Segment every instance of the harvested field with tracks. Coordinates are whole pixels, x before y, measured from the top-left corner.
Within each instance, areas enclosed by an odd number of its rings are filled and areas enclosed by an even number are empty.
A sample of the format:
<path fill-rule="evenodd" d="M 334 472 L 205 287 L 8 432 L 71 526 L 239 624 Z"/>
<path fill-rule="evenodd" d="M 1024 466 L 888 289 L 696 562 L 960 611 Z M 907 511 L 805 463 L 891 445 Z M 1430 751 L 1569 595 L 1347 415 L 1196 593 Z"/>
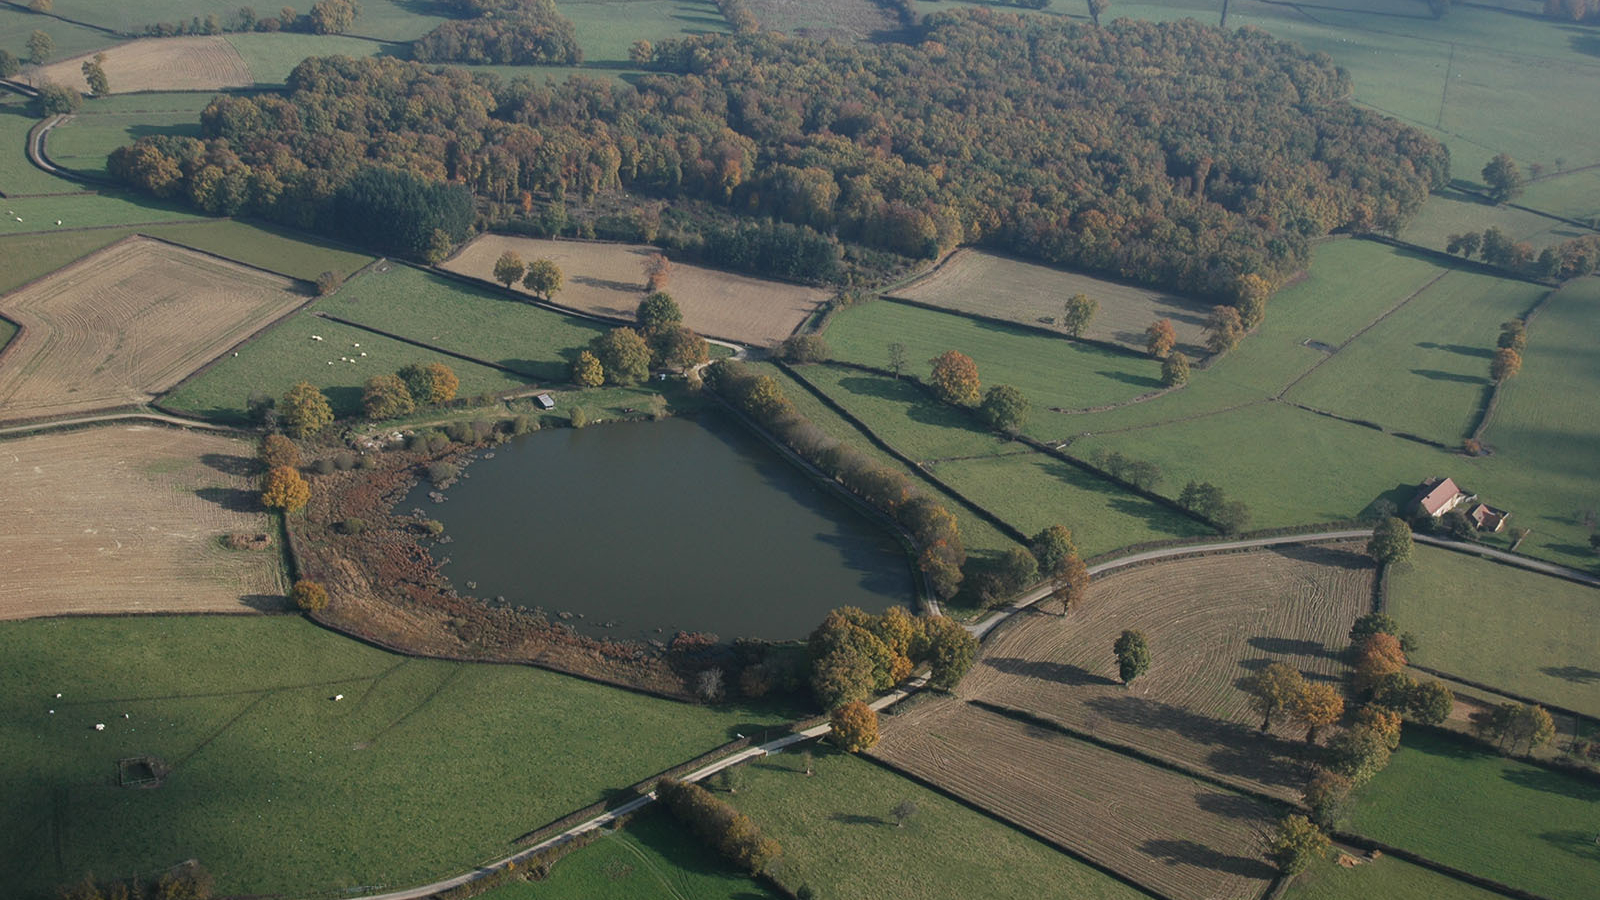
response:
<path fill-rule="evenodd" d="M 1096 737 L 1206 771 L 1237 785 L 1293 800 L 1304 779 L 1298 744 L 1304 729 L 1285 724 L 1264 735 L 1237 682 L 1248 673 L 1275 661 L 1292 665 L 1314 680 L 1338 682 L 1347 668 L 1340 656 L 1353 620 L 1370 609 L 1375 569 L 1358 545 L 1293 547 L 1182 559 L 1114 573 L 1093 584 L 1084 605 L 1064 618 L 1044 611 L 1018 617 L 986 641 L 980 658 L 957 691 L 961 697 L 1025 711 Z M 1129 687 L 1120 685 L 1111 645 L 1124 628 L 1144 631 L 1151 649 L 1152 667 Z"/>
<path fill-rule="evenodd" d="M 147 91 L 212 90 L 231 87 L 246 87 L 255 83 L 248 64 L 225 37 L 217 35 L 142 39 L 107 48 L 104 66 L 112 93 Z M 84 54 L 45 66 L 30 79 L 36 85 L 47 81 L 66 85 L 87 93 L 88 87 L 81 66 L 94 54 Z"/>
<path fill-rule="evenodd" d="M 489 281 L 495 261 L 506 250 L 518 253 L 524 260 L 551 259 L 565 275 L 565 285 L 554 299 L 561 305 L 595 314 L 631 319 L 645 292 L 644 263 L 657 249 L 649 246 L 543 240 L 486 234 L 474 240 L 442 266 L 452 271 Z M 828 291 L 740 275 L 674 261 L 665 289 L 681 307 L 685 325 L 701 334 L 770 347 L 786 338 L 829 297 Z"/>
<path fill-rule="evenodd" d="M 1175 900 L 1261 897 L 1275 872 L 1258 854 L 1258 836 L 1275 818 L 1267 805 L 1041 727 L 1032 726 L 954 699 L 923 703 L 886 721 L 881 742 L 870 753 L 995 815 L 1063 845 L 1141 885 Z"/>
<path fill-rule="evenodd" d="M 0 313 L 24 326 L 0 361 L 0 421 L 78 413 L 146 402 L 232 346 L 306 301 L 291 279 L 157 241 L 132 236 L 0 298 Z"/>
<path fill-rule="evenodd" d="M 889 296 L 1051 329 L 1063 314 L 1064 301 L 1080 292 L 1099 302 L 1099 311 L 1084 332 L 1084 337 L 1114 342 L 1141 350 L 1145 347 L 1144 331 L 1157 319 L 1170 318 L 1177 334 L 1179 346 L 1191 359 L 1204 355 L 1204 326 L 1210 305 L 1151 288 L 1122 284 L 973 249 L 959 249 L 937 268 L 912 283 L 889 292 Z"/>
<path fill-rule="evenodd" d="M 147 425 L 114 425 L 82 430 L 47 433 L 0 442 L 0 523 L 0 620 L 62 614 L 176 611 L 247 612 L 252 609 L 282 608 L 285 589 L 277 540 L 264 549 L 227 549 L 222 543 L 229 534 L 276 534 L 270 518 L 259 508 L 255 489 L 253 447 L 233 438 Z"/>

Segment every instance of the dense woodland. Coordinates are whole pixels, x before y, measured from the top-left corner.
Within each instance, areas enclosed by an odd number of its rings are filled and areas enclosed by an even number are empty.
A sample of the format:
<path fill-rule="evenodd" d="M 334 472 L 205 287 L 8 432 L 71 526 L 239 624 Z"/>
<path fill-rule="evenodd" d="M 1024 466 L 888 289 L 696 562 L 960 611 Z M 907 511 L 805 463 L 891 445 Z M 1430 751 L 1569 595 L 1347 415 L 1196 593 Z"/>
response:
<path fill-rule="evenodd" d="M 204 140 L 151 137 L 114 153 L 111 171 L 160 196 L 185 196 L 209 212 L 249 212 L 300 225 L 314 225 L 329 198 L 362 168 L 377 165 L 467 186 L 482 199 L 532 212 L 541 200 L 560 207 L 626 189 L 632 197 L 711 203 L 742 215 L 768 216 L 838 238 L 920 258 L 967 242 L 1230 300 L 1242 275 L 1257 273 L 1273 284 L 1305 263 L 1308 240 L 1338 228 L 1396 230 L 1449 175 L 1447 150 L 1418 131 L 1347 103 L 1349 79 L 1328 60 L 1249 28 L 1229 33 L 1195 23 L 1116 22 L 1099 28 L 1054 19 L 970 11 L 932 16 L 912 44 L 837 44 L 764 35 L 713 35 L 663 43 L 650 51 L 656 73 L 629 87 L 576 78 L 556 86 L 387 59 L 307 59 L 289 76 L 287 96 L 218 97 L 201 117 Z"/>
<path fill-rule="evenodd" d="M 559 12 L 553 0 L 505 0 L 491 4 L 480 0 L 460 0 L 452 5 L 458 13 L 473 17 L 442 24 L 412 44 L 412 55 L 419 61 L 486 63 L 518 65 L 551 64 L 578 64 L 583 59 L 573 23 Z"/>

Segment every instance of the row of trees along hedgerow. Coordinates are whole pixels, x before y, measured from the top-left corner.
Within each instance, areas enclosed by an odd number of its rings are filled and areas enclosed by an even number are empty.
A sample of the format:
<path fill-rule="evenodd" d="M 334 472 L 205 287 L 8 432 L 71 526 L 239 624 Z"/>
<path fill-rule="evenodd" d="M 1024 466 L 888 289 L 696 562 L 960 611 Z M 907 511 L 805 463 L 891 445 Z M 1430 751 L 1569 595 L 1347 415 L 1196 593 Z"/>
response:
<path fill-rule="evenodd" d="M 1059 19 L 968 11 L 931 16 L 912 43 L 836 44 L 764 34 L 703 36 L 656 45 L 648 63 L 659 72 L 625 87 L 576 77 L 557 86 L 388 59 L 306 59 L 290 74 L 287 95 L 216 98 L 202 115 L 202 139 L 152 135 L 114 153 L 112 172 L 140 188 L 216 211 L 249 212 L 300 225 L 320 223 L 330 198 L 370 167 L 414 176 L 422 184 L 459 186 L 498 203 L 535 195 L 561 205 L 570 192 L 587 199 L 621 189 L 635 196 L 709 202 L 910 256 L 927 257 L 964 242 L 1003 248 L 1042 261 L 1085 267 L 1231 302 L 1245 274 L 1274 284 L 1306 262 L 1310 240 L 1338 228 L 1396 230 L 1448 176 L 1448 154 L 1438 142 L 1406 126 L 1348 103 L 1349 79 L 1328 60 L 1249 28 L 1227 33 L 1192 21 L 1157 23 L 1120 20 L 1098 29 Z M 349 215 L 347 236 L 384 246 L 385 215 Z"/>

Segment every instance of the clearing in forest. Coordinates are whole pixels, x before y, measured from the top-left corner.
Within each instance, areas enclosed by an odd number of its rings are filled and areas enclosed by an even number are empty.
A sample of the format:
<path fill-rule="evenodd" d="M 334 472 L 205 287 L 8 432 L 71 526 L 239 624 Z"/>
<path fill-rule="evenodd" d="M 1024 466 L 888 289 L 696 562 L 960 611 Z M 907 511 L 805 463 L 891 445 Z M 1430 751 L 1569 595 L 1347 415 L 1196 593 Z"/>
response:
<path fill-rule="evenodd" d="M 955 700 L 926 702 L 888 720 L 881 741 L 871 753 L 994 815 L 1062 845 L 1160 895 L 1177 900 L 1261 897 L 1275 872 L 1259 855 L 1259 836 L 1276 817 L 1269 805 L 1061 734 Z"/>
<path fill-rule="evenodd" d="M 1056 327 L 1060 323 L 1066 300 L 1080 292 L 1099 302 L 1099 310 L 1084 332 L 1084 337 L 1114 342 L 1142 350 L 1145 346 L 1145 330 L 1157 319 L 1170 318 L 1178 337 L 1179 348 L 1192 358 L 1206 355 L 1203 345 L 1205 324 L 1210 305 L 1153 288 L 1124 284 L 973 249 L 960 249 L 942 264 L 912 283 L 889 292 L 891 296 L 1035 326 Z"/>
<path fill-rule="evenodd" d="M 526 261 L 545 258 L 554 261 L 565 277 L 565 285 L 554 299 L 561 305 L 600 315 L 631 319 L 645 292 L 645 263 L 659 249 L 645 245 L 576 242 L 533 239 L 489 234 L 476 239 L 443 264 L 449 270 L 490 281 L 495 261 L 506 251 L 516 252 Z M 674 261 L 664 289 L 680 305 L 686 326 L 705 335 L 754 344 L 773 345 L 785 339 L 829 297 L 824 290 L 756 278 Z"/>
<path fill-rule="evenodd" d="M 112 94 L 141 91 L 208 90 L 253 85 L 254 78 L 248 65 L 231 43 L 221 35 L 139 39 L 106 49 L 104 67 Z M 89 89 L 80 67 L 94 54 L 84 54 L 45 66 L 32 76 L 32 84 L 59 83 L 85 92 Z"/>
<path fill-rule="evenodd" d="M 0 532 L 0 620 L 71 613 L 246 611 L 282 607 L 285 585 L 276 542 L 258 549 L 230 549 L 223 543 L 230 534 L 269 535 L 276 531 L 257 501 L 252 447 L 229 437 L 160 427 L 121 425 L 32 436 L 0 442 L 0 520 L 7 524 Z"/>
<path fill-rule="evenodd" d="M 1267 735 L 1257 731 L 1260 721 L 1237 684 L 1244 676 L 1273 662 L 1285 662 L 1315 681 L 1339 683 L 1347 668 L 1341 657 L 1351 623 L 1370 608 L 1375 569 L 1357 545 L 1295 547 L 1189 558 L 1115 572 L 1094 583 L 1081 607 L 1062 617 L 1041 610 L 1019 618 L 986 641 L 980 658 L 957 691 L 961 697 L 1027 712 L 1099 738 L 1207 771 L 1246 788 L 1294 799 L 1303 783 L 1299 725 L 1278 725 Z M 1125 688 L 1118 680 L 1112 644 L 1124 629 L 1142 630 L 1150 645 L 1152 661 L 1149 671 Z"/>
<path fill-rule="evenodd" d="M 0 312 L 23 327 L 0 360 L 0 419 L 21 419 L 67 414 L 146 402 L 243 339 L 305 302 L 291 279 L 151 239 L 133 236 L 0 298 Z"/>

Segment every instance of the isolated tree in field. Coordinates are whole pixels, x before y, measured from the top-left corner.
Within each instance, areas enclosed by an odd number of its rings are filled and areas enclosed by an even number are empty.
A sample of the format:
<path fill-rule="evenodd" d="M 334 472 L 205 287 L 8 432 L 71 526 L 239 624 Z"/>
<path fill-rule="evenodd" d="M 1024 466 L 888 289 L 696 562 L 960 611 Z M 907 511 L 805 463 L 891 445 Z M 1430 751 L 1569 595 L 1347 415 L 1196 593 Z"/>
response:
<path fill-rule="evenodd" d="M 519 254 L 509 250 L 502 253 L 496 261 L 493 267 L 493 278 L 508 288 L 522 279 L 527 269 L 526 264 Z"/>
<path fill-rule="evenodd" d="M 636 310 L 636 323 L 640 332 L 648 338 L 652 338 L 682 326 L 683 318 L 680 307 L 670 295 L 664 292 L 657 291 L 646 296 L 639 304 Z"/>
<path fill-rule="evenodd" d="M 1145 672 L 1150 664 L 1150 654 L 1148 644 L 1142 632 L 1135 630 L 1124 630 L 1114 643 L 1113 650 L 1118 663 L 1120 678 L 1124 685 L 1130 684 L 1132 680 Z"/>
<path fill-rule="evenodd" d="M 604 380 L 604 368 L 596 355 L 588 350 L 581 350 L 573 364 L 572 371 L 572 381 L 580 386 L 589 387 L 596 387 L 602 384 Z"/>
<path fill-rule="evenodd" d="M 41 30 L 33 30 L 26 44 L 29 64 L 42 65 L 50 59 L 55 46 L 52 38 L 45 32 Z"/>
<path fill-rule="evenodd" d="M 1501 332 L 1497 341 L 1497 347 L 1512 349 L 1520 354 L 1525 350 L 1527 341 L 1526 334 L 1526 322 L 1521 319 L 1513 319 L 1501 324 Z"/>
<path fill-rule="evenodd" d="M 317 296 L 322 297 L 330 295 L 336 291 L 343 283 L 344 277 L 342 273 L 336 270 L 327 270 L 318 275 L 315 281 L 315 289 Z"/>
<path fill-rule="evenodd" d="M 280 421 L 288 435 L 297 438 L 304 438 L 314 434 L 333 421 L 333 415 L 327 399 L 320 391 L 308 382 L 303 381 L 294 385 L 285 395 L 277 406 Z"/>
<path fill-rule="evenodd" d="M 310 486 L 297 470 L 286 466 L 281 466 L 272 469 L 264 476 L 261 500 L 264 506 L 290 513 L 296 512 L 304 508 L 311 496 Z"/>
<path fill-rule="evenodd" d="M 1147 351 L 1156 358 L 1166 358 L 1176 345 L 1177 339 L 1175 329 L 1170 319 L 1163 318 L 1154 322 L 1145 330 Z"/>
<path fill-rule="evenodd" d="M 259 458 L 265 467 L 269 469 L 280 467 L 298 468 L 301 464 L 301 455 L 295 444 L 285 436 L 278 434 L 269 434 L 263 438 L 259 453 Z"/>
<path fill-rule="evenodd" d="M 364 385 L 362 399 L 365 415 L 371 420 L 380 421 L 410 414 L 415 408 L 415 402 L 405 382 L 398 375 L 379 375 L 368 378 Z"/>
<path fill-rule="evenodd" d="M 1302 799 L 1311 812 L 1311 819 L 1324 829 L 1334 829 L 1342 817 L 1352 786 L 1351 780 L 1345 776 L 1327 769 L 1319 769 L 1303 790 Z"/>
<path fill-rule="evenodd" d="M 652 294 L 664 291 L 669 279 L 672 267 L 670 262 L 663 254 L 655 253 L 647 257 L 643 264 L 646 291 Z M 646 41 L 635 42 L 642 43 L 648 48 L 650 44 Z"/>
<path fill-rule="evenodd" d="M 562 287 L 564 283 L 563 273 L 553 261 L 545 259 L 537 259 L 528 264 L 523 280 L 523 286 L 542 299 L 549 301 Z"/>
<path fill-rule="evenodd" d="M 852 754 L 874 747 L 878 740 L 878 713 L 863 702 L 854 700 L 835 709 L 830 718 L 833 740 L 843 749 Z"/>
<path fill-rule="evenodd" d="M 1316 860 L 1325 856 L 1332 843 L 1313 822 L 1301 815 L 1292 814 L 1281 820 L 1276 831 L 1267 841 L 1267 855 L 1285 876 L 1292 877 L 1302 872 Z"/>
<path fill-rule="evenodd" d="M 1243 327 L 1247 329 L 1254 328 L 1264 320 L 1266 305 L 1272 291 L 1272 284 L 1259 274 L 1249 273 L 1238 277 L 1233 287 L 1234 305 L 1239 313 Z"/>
<path fill-rule="evenodd" d="M 1379 521 L 1367 545 L 1367 553 L 1381 566 L 1410 561 L 1414 543 L 1411 527 L 1403 520 L 1392 516 Z"/>
<path fill-rule="evenodd" d="M 1163 360 L 1161 380 L 1164 386 L 1171 387 L 1181 386 L 1187 383 L 1190 378 L 1190 364 L 1185 354 L 1180 351 L 1173 351 Z"/>
<path fill-rule="evenodd" d="M 906 799 L 897 804 L 891 812 L 891 816 L 895 819 L 896 827 L 903 827 L 905 821 L 915 815 L 918 811 L 918 807 L 913 801 Z"/>
<path fill-rule="evenodd" d="M 1065 302 L 1062 323 L 1067 333 L 1079 338 L 1098 312 L 1099 302 L 1079 292 Z"/>
<path fill-rule="evenodd" d="M 957 351 L 950 350 L 932 360 L 932 386 L 937 396 L 946 403 L 959 406 L 974 406 L 980 401 L 980 386 L 977 366 L 971 358 Z"/>
<path fill-rule="evenodd" d="M 1306 726 L 1305 743 L 1315 743 L 1317 734 L 1320 729 L 1339 720 L 1345 709 L 1344 697 L 1330 684 L 1302 680 L 1300 689 L 1290 700 L 1290 714 L 1294 720 Z"/>
<path fill-rule="evenodd" d="M 87 60 L 82 64 L 81 69 L 91 93 L 97 97 L 102 97 L 110 93 L 109 82 L 104 66 L 106 55 L 102 52 L 96 54 L 91 60 Z"/>
<path fill-rule="evenodd" d="M 11 78 L 18 74 L 20 70 L 20 60 L 8 51 L 0 48 L 0 78 Z"/>
<path fill-rule="evenodd" d="M 1087 6 L 1089 14 L 1094 25 L 1098 27 L 1100 23 L 1100 16 L 1109 8 L 1111 4 L 1110 0 L 1087 0 Z"/>
<path fill-rule="evenodd" d="M 1480 171 L 1484 181 L 1488 187 L 1491 199 L 1498 203 L 1504 203 L 1519 196 L 1523 189 L 1524 181 L 1518 166 L 1507 153 L 1499 153 Z"/>
<path fill-rule="evenodd" d="M 923 626 L 924 655 L 930 664 L 929 685 L 940 690 L 951 690 L 958 684 L 970 668 L 976 656 L 977 640 L 970 632 L 949 617 L 941 615 L 927 618 Z"/>
<path fill-rule="evenodd" d="M 601 362 L 607 383 L 627 385 L 636 384 L 648 378 L 652 352 L 645 339 L 635 330 L 625 327 L 619 327 L 597 337 L 591 342 L 590 349 Z"/>
<path fill-rule="evenodd" d="M 1026 424 L 1030 410 L 1029 402 L 1019 389 L 1009 385 L 997 385 L 985 393 L 980 409 L 980 414 L 988 425 L 995 430 L 1012 437 L 1019 433 Z"/>
<path fill-rule="evenodd" d="M 320 583 L 302 578 L 293 585 L 291 596 L 297 607 L 303 610 L 312 611 L 320 611 L 326 608 L 329 598 L 325 589 Z"/>
<path fill-rule="evenodd" d="M 1280 721 L 1289 715 L 1293 702 L 1303 689 L 1305 679 L 1298 670 L 1284 663 L 1273 662 L 1241 679 L 1240 686 L 1249 697 L 1250 707 L 1263 717 L 1259 730 L 1266 731 L 1274 721 Z"/>
<path fill-rule="evenodd" d="M 397 374 L 407 387 L 415 402 L 422 404 L 440 404 L 454 399 L 459 388 L 459 380 L 451 368 L 442 363 L 435 362 L 427 365 L 409 364 L 399 370 Z"/>
<path fill-rule="evenodd" d="M 1491 379 L 1496 383 L 1501 383 L 1518 374 L 1522 364 L 1521 356 L 1516 350 L 1509 348 L 1501 348 L 1496 351 L 1492 359 L 1490 369 Z"/>
<path fill-rule="evenodd" d="M 1235 348 L 1244 333 L 1244 327 L 1238 310 L 1232 306 L 1214 306 L 1207 323 L 1207 348 L 1213 354 L 1223 354 Z"/>
<path fill-rule="evenodd" d="M 896 379 L 900 377 L 908 363 L 908 349 L 904 343 L 895 342 L 889 344 L 887 348 L 888 358 L 888 367 Z"/>

